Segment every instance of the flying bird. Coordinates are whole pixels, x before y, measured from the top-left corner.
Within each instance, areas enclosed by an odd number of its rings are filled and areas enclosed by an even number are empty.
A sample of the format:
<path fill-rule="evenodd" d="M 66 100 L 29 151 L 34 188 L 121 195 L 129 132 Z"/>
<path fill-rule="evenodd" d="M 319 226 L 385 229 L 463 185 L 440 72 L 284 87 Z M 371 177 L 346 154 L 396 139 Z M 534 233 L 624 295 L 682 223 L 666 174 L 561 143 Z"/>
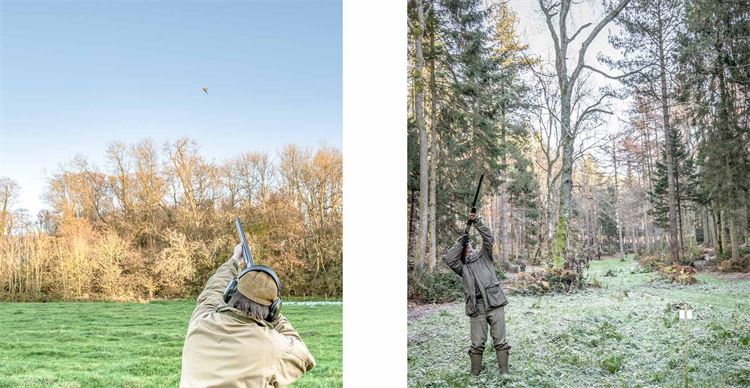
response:
<path fill-rule="evenodd" d="M 205 86 L 201 89 L 207 94 L 208 92 L 208 90 L 209 86 Z"/>

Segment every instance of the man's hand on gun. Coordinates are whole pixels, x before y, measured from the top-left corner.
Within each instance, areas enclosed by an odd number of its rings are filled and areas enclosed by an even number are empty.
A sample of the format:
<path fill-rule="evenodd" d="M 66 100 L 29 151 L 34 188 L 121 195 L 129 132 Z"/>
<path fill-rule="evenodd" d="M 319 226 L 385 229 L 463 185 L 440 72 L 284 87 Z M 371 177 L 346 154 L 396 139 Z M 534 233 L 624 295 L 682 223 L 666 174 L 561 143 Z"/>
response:
<path fill-rule="evenodd" d="M 237 265 L 241 270 L 245 269 L 245 262 L 243 254 L 242 244 L 237 244 L 234 248 L 233 253 L 231 259 L 234 260 Z M 252 249 L 251 246 L 250 249 Z"/>
<path fill-rule="evenodd" d="M 469 225 L 473 225 L 476 220 L 476 213 L 471 212 L 473 213 L 470 213 L 468 218 L 467 221 L 467 225 L 466 231 L 468 232 L 469 227 L 468 226 Z M 469 242 L 469 237 L 468 233 L 466 233 L 461 236 L 460 241 L 465 248 Z"/>
<path fill-rule="evenodd" d="M 461 236 L 460 240 L 461 244 L 465 247 L 469 242 L 469 236 L 466 234 L 465 234 Z"/>

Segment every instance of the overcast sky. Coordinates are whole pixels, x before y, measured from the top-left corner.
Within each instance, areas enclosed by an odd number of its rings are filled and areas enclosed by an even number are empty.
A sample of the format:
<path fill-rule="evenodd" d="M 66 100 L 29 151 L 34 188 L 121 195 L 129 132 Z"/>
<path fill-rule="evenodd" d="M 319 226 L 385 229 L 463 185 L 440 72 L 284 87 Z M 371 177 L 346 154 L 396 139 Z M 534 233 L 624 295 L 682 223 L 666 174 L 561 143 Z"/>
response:
<path fill-rule="evenodd" d="M 285 144 L 342 146 L 342 67 L 341 4 L 337 1 L 254 1 L 192 2 L 164 0 L 144 2 L 126 1 L 0 1 L 0 175 L 15 179 L 23 190 L 18 207 L 27 208 L 32 216 L 46 206 L 41 199 L 48 178 L 60 165 L 79 153 L 103 168 L 106 145 L 115 140 L 131 143 L 149 137 L 159 144 L 186 136 L 197 140 L 205 157 L 218 160 L 252 150 L 273 152 Z M 210 85 L 207 96 L 200 88 Z"/>

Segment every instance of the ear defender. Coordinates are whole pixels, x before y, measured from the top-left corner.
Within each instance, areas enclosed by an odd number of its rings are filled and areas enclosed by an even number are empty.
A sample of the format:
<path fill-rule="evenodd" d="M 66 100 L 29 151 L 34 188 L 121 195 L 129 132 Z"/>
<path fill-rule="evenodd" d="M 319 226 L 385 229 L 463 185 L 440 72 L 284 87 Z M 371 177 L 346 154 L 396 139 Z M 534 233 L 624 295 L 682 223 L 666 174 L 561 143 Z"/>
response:
<path fill-rule="evenodd" d="M 232 280 L 227 286 L 224 291 L 223 295 L 223 299 L 224 303 L 227 303 L 230 299 L 232 295 L 236 292 L 238 283 L 238 278 L 236 277 L 232 279 Z"/>
<path fill-rule="evenodd" d="M 280 298 L 278 296 L 273 302 L 270 307 L 268 316 L 264 319 L 268 322 L 274 322 L 278 316 L 280 312 L 282 306 L 282 302 Z"/>
<path fill-rule="evenodd" d="M 239 276 L 234 278 L 227 286 L 224 291 L 223 296 L 224 303 L 228 302 L 237 290 L 239 280 L 246 274 L 252 272 L 261 272 L 265 273 L 271 277 L 276 285 L 277 295 L 269 307 L 269 314 L 264 318 L 268 322 L 272 322 L 276 320 L 281 310 L 282 305 L 282 301 L 280 297 L 281 284 L 279 279 L 275 272 L 271 268 L 260 265 L 253 265 L 242 272 Z"/>

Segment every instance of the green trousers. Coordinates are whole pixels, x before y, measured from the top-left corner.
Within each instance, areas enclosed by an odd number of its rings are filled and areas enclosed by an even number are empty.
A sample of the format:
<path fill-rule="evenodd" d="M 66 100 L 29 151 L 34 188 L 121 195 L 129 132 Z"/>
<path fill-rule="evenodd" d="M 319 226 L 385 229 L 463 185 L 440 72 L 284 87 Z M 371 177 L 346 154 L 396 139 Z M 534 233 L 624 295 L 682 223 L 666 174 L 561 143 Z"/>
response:
<path fill-rule="evenodd" d="M 504 307 L 498 307 L 488 311 L 482 300 L 477 300 L 477 314 L 470 318 L 470 333 L 472 344 L 469 350 L 469 354 L 483 354 L 488 333 L 492 336 L 493 341 L 493 345 L 496 351 L 510 348 L 505 339 L 506 330 L 505 326 Z"/>

